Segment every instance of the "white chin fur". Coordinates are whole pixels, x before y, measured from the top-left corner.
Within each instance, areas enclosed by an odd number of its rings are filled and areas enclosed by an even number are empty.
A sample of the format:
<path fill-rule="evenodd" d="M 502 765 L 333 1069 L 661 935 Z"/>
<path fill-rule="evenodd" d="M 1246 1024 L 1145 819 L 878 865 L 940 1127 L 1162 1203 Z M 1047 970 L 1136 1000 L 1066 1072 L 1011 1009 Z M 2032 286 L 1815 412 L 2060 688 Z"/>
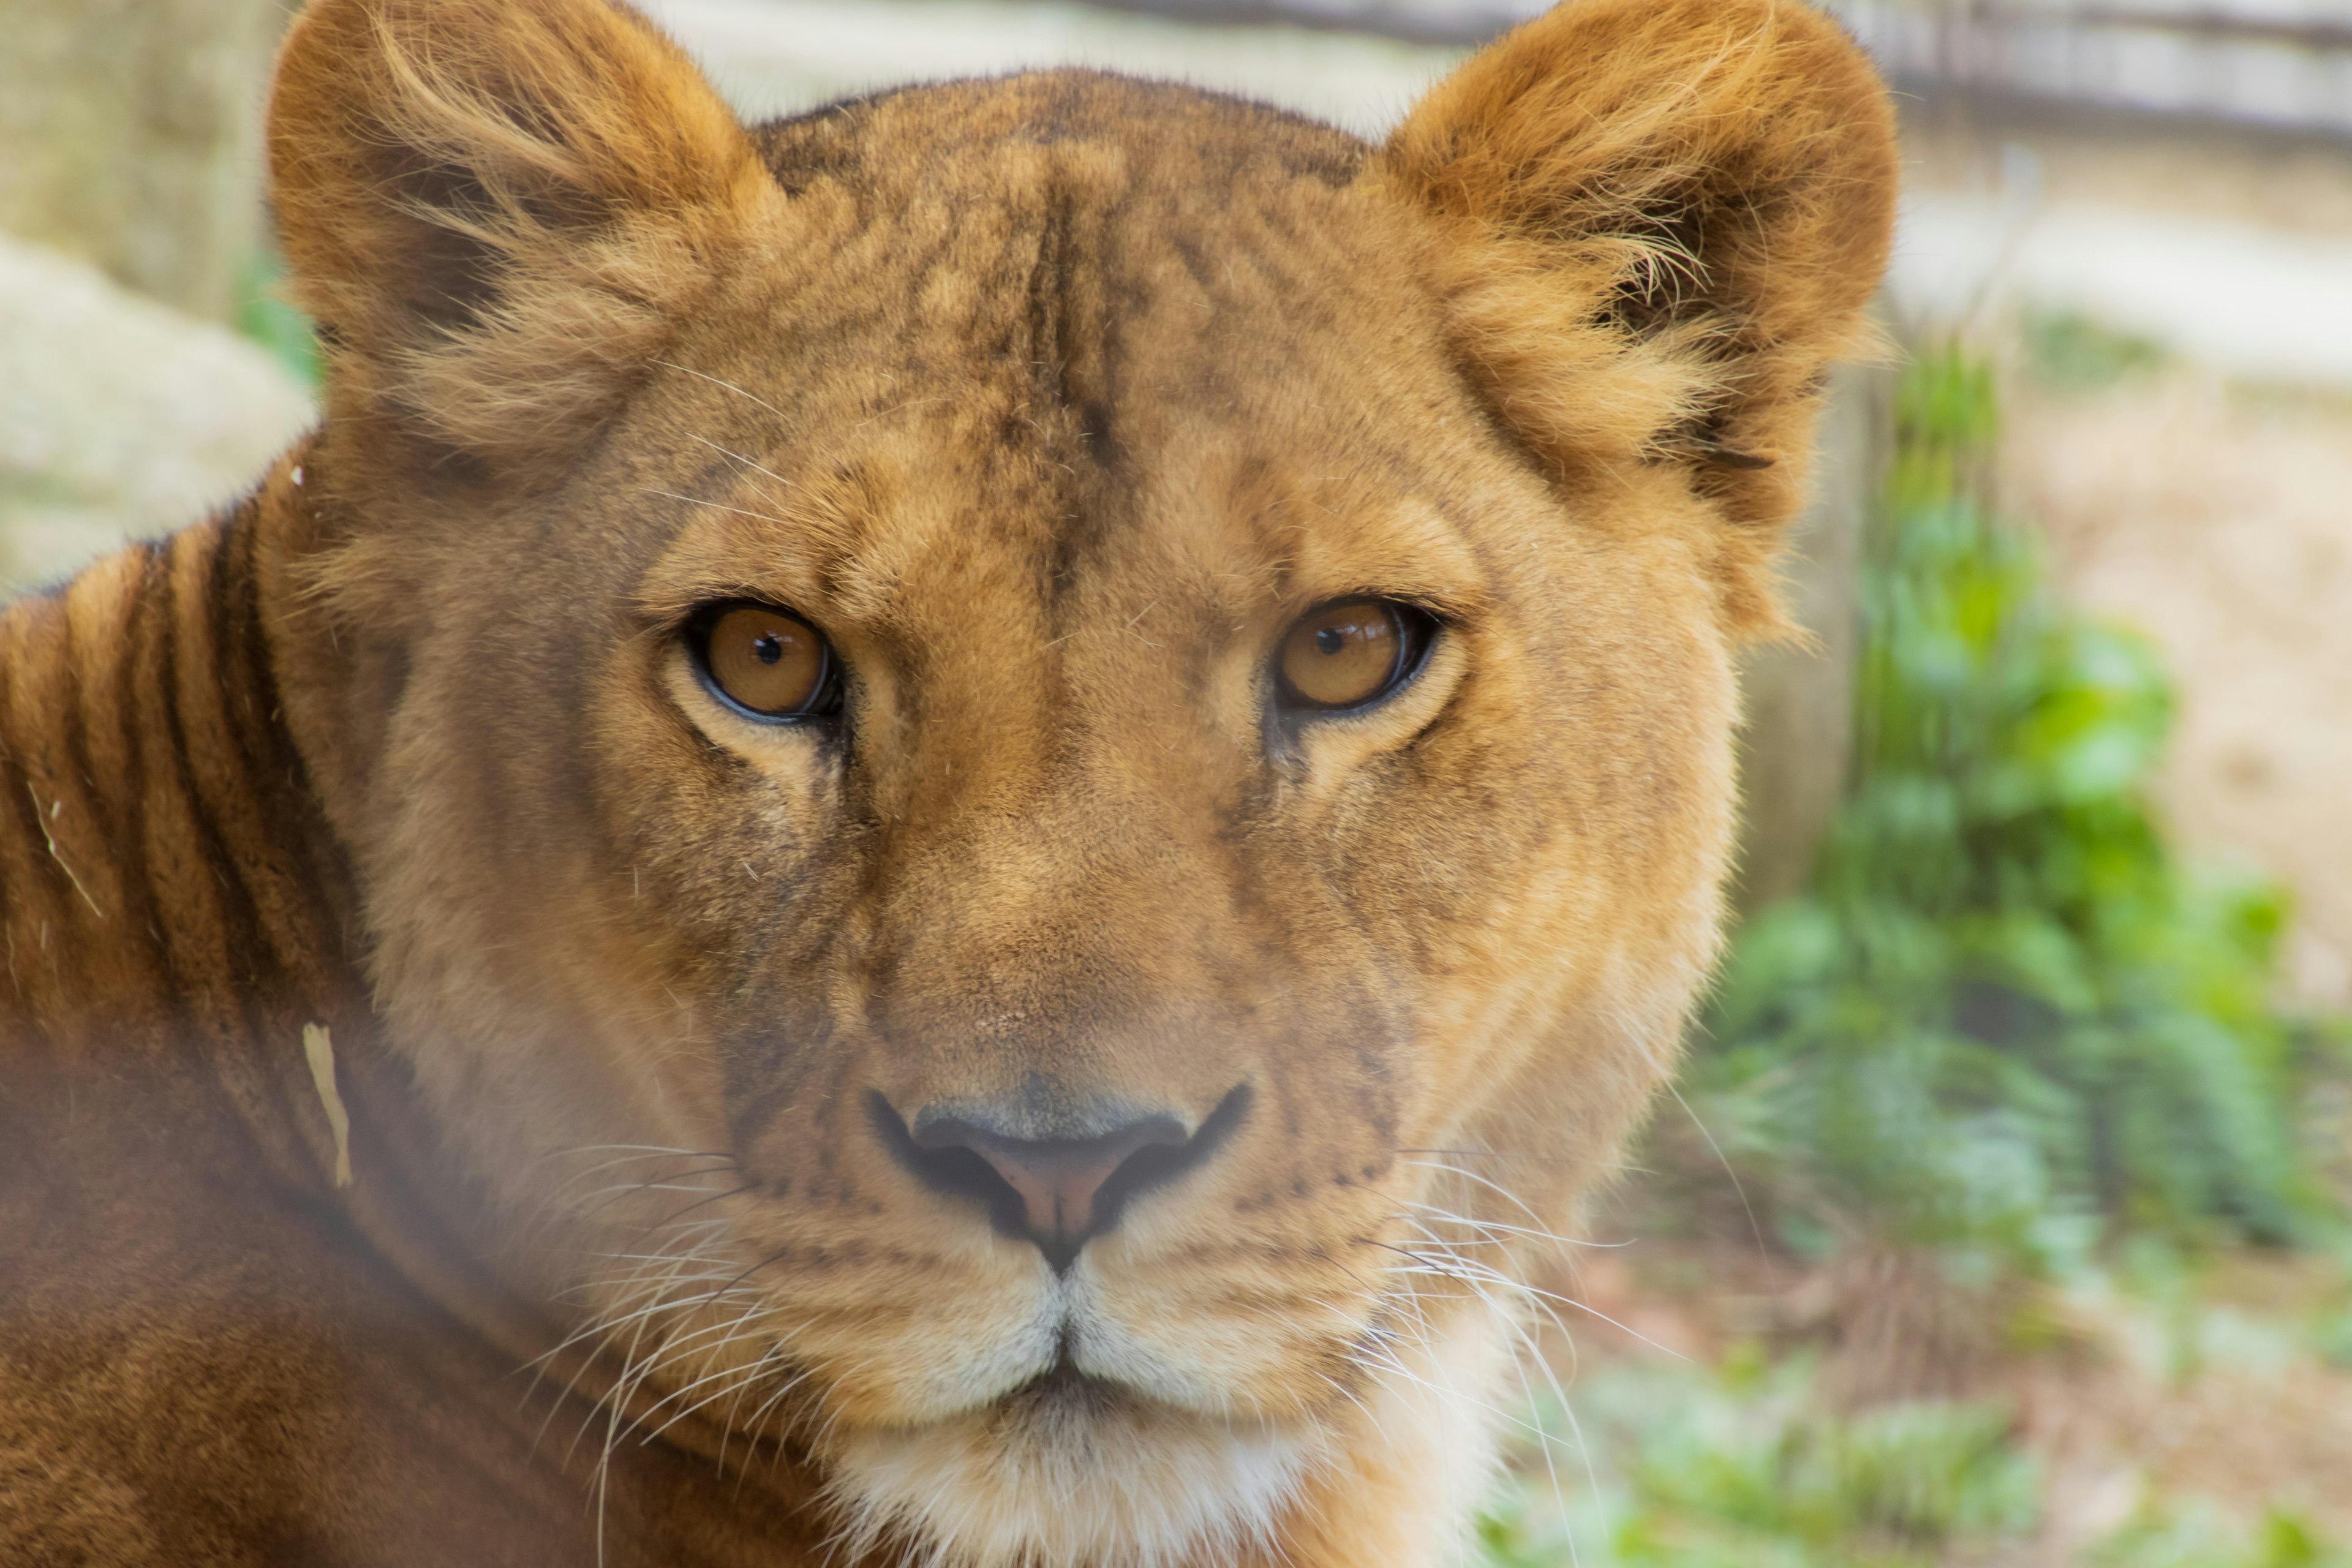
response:
<path fill-rule="evenodd" d="M 887 1539 L 910 1538 L 906 1562 L 935 1568 L 1084 1568 L 1112 1563 L 1123 1568 L 1184 1568 L 1233 1562 L 1248 1544 L 1262 1542 L 1314 1456 L 1313 1440 L 1266 1424 L 1225 1422 L 1078 1387 L 1038 1391 L 1000 1405 L 927 1426 L 845 1433 L 834 1451 L 830 1495 L 846 1514 L 853 1559 Z"/>

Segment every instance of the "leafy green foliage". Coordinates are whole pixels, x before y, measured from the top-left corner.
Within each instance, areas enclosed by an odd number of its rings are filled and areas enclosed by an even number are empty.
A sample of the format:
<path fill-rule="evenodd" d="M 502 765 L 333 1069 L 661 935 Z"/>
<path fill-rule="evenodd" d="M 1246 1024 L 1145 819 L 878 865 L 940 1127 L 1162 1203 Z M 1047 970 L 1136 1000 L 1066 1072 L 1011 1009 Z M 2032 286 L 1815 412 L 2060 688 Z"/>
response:
<path fill-rule="evenodd" d="M 1575 1434 L 1555 1441 L 1554 1465 L 1570 1497 L 1563 1503 L 1545 1467 L 1521 1464 L 1478 1527 L 1482 1568 L 1900 1568 L 2053 1561 L 2044 1540 L 2044 1479 L 2039 1463 L 2015 1441 L 2010 1412 L 1991 1401 L 1919 1401 L 1843 1414 L 1824 1407 L 1805 1357 L 1770 1363 L 1745 1349 L 1716 1367 L 1619 1364 L 1577 1385 Z M 2352 1568 L 2352 1559 L 2294 1514 L 2275 1510 L 2249 1521 L 2200 1500 L 2171 1498 L 2149 1485 L 2127 1520 L 2064 1560 L 2093 1568 Z"/>
<path fill-rule="evenodd" d="M 2172 719 L 2168 682 L 2145 640 L 2069 612 L 2046 594 L 2031 537 L 2000 523 L 1986 504 L 1997 408 L 1987 367 L 1950 350 L 1921 358 L 1902 383 L 1895 458 L 1865 570 L 1854 775 L 1806 893 L 1759 912 L 1739 934 L 1684 1091 L 1783 1245 L 1819 1257 L 1847 1244 L 1927 1249 L 1954 1283 L 1985 1287 L 2021 1268 L 2127 1293 L 2173 1379 L 2256 1333 L 2243 1316 L 2202 1302 L 2198 1259 L 2207 1241 L 2347 1242 L 2297 1125 L 2315 1070 L 2346 1055 L 2343 1033 L 2290 1023 L 2272 1005 L 2273 952 L 2288 911 L 2270 887 L 2194 876 L 2176 859 L 2143 792 Z M 1811 1358 L 1746 1351 L 1713 1368 L 1618 1364 L 1574 1386 L 1576 1425 L 1542 1467 L 1525 1455 L 1480 1530 L 1486 1568 L 1923 1568 L 1924 1564 L 2044 1561 L 2042 1477 L 1999 1404 L 1922 1400 L 1841 1412 L 1819 1389 Z M 2069 1559 L 2095 1568 L 2352 1568 L 2352 1558 L 2284 1511 L 2251 1520 L 2148 1487 L 2131 1518 Z M 2059 321 L 2030 345 L 2040 373 L 2096 384 L 2142 363 L 2137 349 Z M 2352 1298 L 2336 1290 L 2265 1352 L 2352 1359 Z M 1673 1227 L 1652 1177 L 1637 1197 L 1644 1229 Z M 2027 1313 L 2004 1331 L 2013 1352 L 2032 1338 Z"/>
<path fill-rule="evenodd" d="M 2171 694 L 2152 648 L 2137 636 L 2073 615 L 2045 594 L 2031 537 L 1999 522 L 1984 502 L 1995 405 L 1988 369 L 1950 350 L 1921 358 L 1901 384 L 1894 469 L 1865 573 L 1855 775 L 1807 894 L 1760 912 L 1740 935 L 1691 1079 L 1703 1112 L 1732 1133 L 1731 1158 L 1763 1182 L 1784 1241 L 1818 1252 L 1848 1238 L 1982 1250 L 2037 1267 L 2059 1264 L 2117 1221 L 2177 1236 L 2289 1241 L 2310 1235 L 2324 1210 L 2295 1138 L 2300 1038 L 2271 1005 L 2272 955 L 2287 911 L 2273 888 L 2197 878 L 2181 868 L 2151 815 L 2141 785 L 2171 722 Z"/>
<path fill-rule="evenodd" d="M 2038 310 L 2029 313 L 2023 322 L 2022 344 L 2028 367 L 2038 381 L 2053 388 L 2081 392 L 2097 391 L 2135 375 L 2161 368 L 2168 359 L 2163 348 L 2152 340 L 2114 330 L 2074 312 Z"/>
<path fill-rule="evenodd" d="M 1595 1504 L 1568 1514 L 1546 1507 L 1539 1488 L 1510 1500 L 1481 1526 L 1489 1563 L 1499 1568 L 1549 1568 L 1574 1557 L 1589 1568 L 1903 1568 L 1938 1562 L 1950 1551 L 2027 1533 L 2038 1519 L 2038 1474 L 2033 1462 L 2010 1444 L 2007 1412 L 1986 1403 L 1927 1402 L 1885 1406 L 1847 1416 L 1827 1412 L 1810 1394 L 1811 1366 L 1801 1361 L 1771 1365 L 1745 1353 L 1714 1373 L 1621 1367 L 1579 1389 L 1581 1436 L 1600 1460 L 1601 1494 Z"/>
<path fill-rule="evenodd" d="M 2146 1507 L 2127 1524 L 2087 1555 L 2088 1568 L 2352 1568 L 2352 1558 L 2322 1540 L 2301 1518 L 2284 1511 L 2270 1510 L 2251 1533 L 2233 1527 L 2214 1510 L 2191 1505 L 2173 1508 Z"/>
<path fill-rule="evenodd" d="M 283 268 L 272 251 L 253 256 L 243 271 L 236 323 L 238 331 L 266 350 L 307 386 L 317 387 L 322 379 L 322 365 L 310 320 L 284 299 L 278 289 Z"/>

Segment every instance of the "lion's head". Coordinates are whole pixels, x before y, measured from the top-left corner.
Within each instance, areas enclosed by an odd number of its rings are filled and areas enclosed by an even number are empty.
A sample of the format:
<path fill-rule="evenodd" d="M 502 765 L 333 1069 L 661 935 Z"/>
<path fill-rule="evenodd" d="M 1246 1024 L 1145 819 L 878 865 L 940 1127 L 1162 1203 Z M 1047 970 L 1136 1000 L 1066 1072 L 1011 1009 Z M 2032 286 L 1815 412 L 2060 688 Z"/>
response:
<path fill-rule="evenodd" d="M 1829 23 L 1785 0 L 1576 0 L 1473 58 L 1379 147 L 1256 106 L 1173 86 L 1066 71 L 899 90 L 747 132 L 639 17 L 593 0 L 320 0 L 297 26 L 277 79 L 270 141 L 277 209 L 298 292 L 330 347 L 329 418 L 302 479 L 317 527 L 292 716 L 362 879 L 381 1007 L 453 1142 L 518 1239 L 510 1266 L 627 1368 L 612 1393 L 649 1426 L 683 1417 L 813 1456 L 851 1525 L 978 1563 L 1170 1563 L 1277 1538 L 1295 1562 L 1349 1561 L 1348 1486 L 1392 1490 L 1381 1558 L 1422 1562 L 1485 1461 L 1475 1436 L 1530 1264 L 1660 1083 L 1712 956 L 1732 812 L 1733 646 L 1774 623 L 1764 574 L 1799 489 L 1820 368 L 1852 336 L 1885 249 L 1892 188 L 1887 112 L 1871 72 Z"/>

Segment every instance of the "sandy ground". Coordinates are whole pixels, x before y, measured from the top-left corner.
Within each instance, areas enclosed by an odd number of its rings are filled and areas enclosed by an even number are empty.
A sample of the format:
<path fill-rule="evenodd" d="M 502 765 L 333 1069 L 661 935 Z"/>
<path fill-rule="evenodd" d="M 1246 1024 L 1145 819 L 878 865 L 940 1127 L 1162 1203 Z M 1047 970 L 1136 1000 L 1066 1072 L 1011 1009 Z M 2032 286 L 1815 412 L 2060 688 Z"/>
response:
<path fill-rule="evenodd" d="M 2039 1351 L 1952 1358 L 1923 1384 L 1916 1375 L 1888 1384 L 1874 1327 L 1892 1301 L 1900 1322 L 1877 1323 L 1903 1341 L 1913 1363 L 1937 1336 L 1928 1273 L 1898 1258 L 1851 1257 L 1832 1269 L 1765 1268 L 1753 1252 L 1735 1246 L 1648 1244 L 1629 1252 L 1585 1253 L 1558 1290 L 1590 1309 L 1570 1314 L 1573 1351 L 1564 1335 L 1547 1345 L 1573 1401 L 1575 1378 L 1602 1373 L 1616 1362 L 1685 1356 L 1715 1365 L 1735 1343 L 1810 1344 L 1825 1352 L 1823 1388 L 1862 1403 L 1921 1394 L 1996 1399 L 2013 1413 L 2018 1438 L 2041 1460 L 2048 1490 L 2035 1538 L 1999 1558 L 2000 1568 L 2073 1568 L 2149 1503 L 2211 1507 L 2242 1529 L 2273 1510 L 2286 1510 L 2332 1538 L 2352 1533 L 2352 1372 L 2326 1363 L 2302 1341 L 2295 1321 L 2330 1289 L 2325 1263 L 2253 1254 L 2221 1258 L 2204 1283 L 2191 1312 L 2096 1289 L 2049 1290 L 2013 1304 L 2012 1322 L 2032 1321 Z M 2000 1331 L 1972 1309 L 1976 1337 Z"/>
<path fill-rule="evenodd" d="M 2094 393 L 2060 395 L 2013 376 L 2001 468 L 2008 510 L 2045 530 L 2062 588 L 2081 604 L 2139 626 L 2166 649 L 2180 694 L 2180 722 L 2161 784 L 2162 800 L 2193 855 L 2260 868 L 2292 886 L 2302 915 L 2285 958 L 2290 992 L 2305 1004 L 2352 1008 L 2352 342 L 2340 322 L 2352 320 L 2352 144 L 2028 114 L 1993 121 L 1957 101 L 1906 105 L 1906 184 L 1915 215 L 2008 215 L 1976 225 L 1973 241 L 1987 258 L 1970 324 L 2005 353 L 2002 323 L 2022 308 L 2070 310 L 2167 344 L 2173 364 Z M 2263 363 L 2303 365 L 2300 386 L 2262 385 Z M 2234 331 L 2244 353 L 2204 353 L 2215 333 Z M 2284 332 L 2305 342 L 2256 353 L 2252 340 Z M 1914 226 L 1905 243 L 1927 251 L 1934 225 Z M 1966 270 L 1956 239 L 1947 270 Z"/>
<path fill-rule="evenodd" d="M 2179 699 L 2178 727 L 2158 782 L 2158 800 L 2191 859 L 2258 869 L 2287 883 L 2298 905 L 2281 981 L 2294 1002 L 2352 1011 L 2352 383 L 2282 387 L 2228 378 L 2188 354 L 2095 392 L 2062 393 L 2011 376 L 2000 468 L 2004 509 L 2044 532 L 2058 588 L 2083 607 L 2136 625 L 2165 650 Z M 2053 1346 L 2035 1355 L 1976 1348 L 1925 1293 L 1869 1272 L 1884 1259 L 1849 1258 L 1836 1278 L 1764 1268 L 1751 1251 L 1650 1247 L 1589 1257 L 1564 1289 L 1655 1342 L 1706 1360 L 1740 1338 L 1792 1339 L 1833 1346 L 1831 1376 L 1867 1393 L 1998 1393 L 2006 1395 L 2052 1483 L 2046 1529 L 2020 1568 L 2074 1563 L 2149 1499 L 2207 1499 L 2247 1522 L 2284 1506 L 2340 1540 L 2352 1530 L 2352 1371 L 2320 1361 L 2296 1325 L 2334 1286 L 2325 1259 L 2251 1256 L 2227 1260 L 2200 1292 L 2193 1326 L 2167 1322 L 2145 1302 L 2056 1296 L 2044 1304 Z M 2051 126 L 1922 122 L 1906 124 L 1907 170 L 1916 190 L 1985 198 L 2023 171 L 2042 209 L 2131 212 L 2156 236 L 2165 226 L 2205 221 L 2277 235 L 2284 250 L 2352 241 L 2352 146 L 2285 146 L 2255 139 L 2127 139 Z M 1643 1357 L 1656 1351 L 1587 1321 L 1577 1333 L 1586 1351 Z M 2096 292 L 2054 303 L 2096 316 Z M 2248 286 L 2245 276 L 2219 276 L 2211 298 Z"/>
<path fill-rule="evenodd" d="M 2165 804 L 2193 851 L 2251 861 L 2291 884 L 2302 916 L 2286 957 L 2290 984 L 2304 1002 L 2352 1007 L 2352 397 L 2263 395 L 2181 370 L 2081 398 L 2025 395 L 2011 401 L 2003 470 L 2011 507 L 2048 531 L 2060 580 L 2077 602 L 2138 625 L 2167 649 L 2180 694 L 2179 725 L 2161 787 Z"/>

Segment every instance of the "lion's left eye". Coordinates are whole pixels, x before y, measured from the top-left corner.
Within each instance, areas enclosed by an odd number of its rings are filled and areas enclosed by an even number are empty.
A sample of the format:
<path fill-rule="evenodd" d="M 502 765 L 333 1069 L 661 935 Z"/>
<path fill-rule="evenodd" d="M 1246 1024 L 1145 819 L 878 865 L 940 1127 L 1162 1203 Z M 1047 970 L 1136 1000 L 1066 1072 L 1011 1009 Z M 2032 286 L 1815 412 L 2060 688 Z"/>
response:
<path fill-rule="evenodd" d="M 1370 705 L 1407 682 L 1419 668 L 1437 624 L 1428 612 L 1399 601 L 1359 597 L 1326 605 L 1301 617 L 1285 637 L 1276 666 L 1278 695 L 1284 709 L 1296 712 L 1347 710 Z"/>
<path fill-rule="evenodd" d="M 759 603 L 737 602 L 712 606 L 697 617 L 688 635 L 705 681 L 735 706 L 761 720 L 784 721 L 821 717 L 839 708 L 840 686 L 835 656 L 823 635 L 793 612 Z"/>

